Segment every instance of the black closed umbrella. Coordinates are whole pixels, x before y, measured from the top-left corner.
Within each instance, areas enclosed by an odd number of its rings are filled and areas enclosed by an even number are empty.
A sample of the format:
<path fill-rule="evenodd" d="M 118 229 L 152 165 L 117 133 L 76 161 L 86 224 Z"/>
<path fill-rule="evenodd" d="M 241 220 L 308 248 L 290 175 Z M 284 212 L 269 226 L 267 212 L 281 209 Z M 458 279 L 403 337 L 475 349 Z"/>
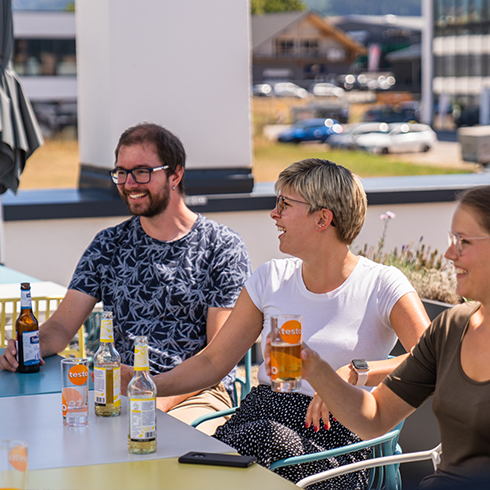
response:
<path fill-rule="evenodd" d="M 14 42 L 11 0 L 0 0 L 1 7 L 0 16 L 0 194 L 11 188 L 16 194 L 19 186 L 20 176 L 25 166 L 26 161 L 35 150 L 44 143 L 41 132 L 31 105 L 23 89 L 20 79 L 13 69 L 11 61 Z"/>

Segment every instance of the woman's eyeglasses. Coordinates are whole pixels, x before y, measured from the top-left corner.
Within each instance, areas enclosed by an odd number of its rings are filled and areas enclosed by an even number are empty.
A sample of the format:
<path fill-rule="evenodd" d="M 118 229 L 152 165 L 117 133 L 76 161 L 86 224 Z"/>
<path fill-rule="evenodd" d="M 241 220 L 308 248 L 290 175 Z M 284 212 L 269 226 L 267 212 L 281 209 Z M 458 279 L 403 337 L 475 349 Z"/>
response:
<path fill-rule="evenodd" d="M 462 253 L 463 249 L 463 244 L 468 243 L 467 240 L 490 239 L 490 237 L 489 236 L 481 237 L 464 237 L 464 238 L 460 236 L 456 233 L 448 232 L 448 244 L 449 246 L 453 246 L 457 249 L 456 250 L 459 257 Z"/>
<path fill-rule="evenodd" d="M 279 215 L 281 215 L 287 202 L 284 201 L 286 200 L 298 203 L 308 204 L 307 202 L 295 200 L 291 198 L 286 198 L 284 196 L 280 195 L 276 197 L 276 208 Z"/>
<path fill-rule="evenodd" d="M 309 205 L 310 204 L 304 201 L 295 200 L 291 198 L 282 196 L 283 195 L 280 195 L 276 197 L 276 205 L 277 213 L 281 216 L 285 206 L 286 205 L 288 204 L 285 200 L 300 203 Z M 334 228 L 336 226 L 333 220 L 332 220 L 331 224 Z"/>

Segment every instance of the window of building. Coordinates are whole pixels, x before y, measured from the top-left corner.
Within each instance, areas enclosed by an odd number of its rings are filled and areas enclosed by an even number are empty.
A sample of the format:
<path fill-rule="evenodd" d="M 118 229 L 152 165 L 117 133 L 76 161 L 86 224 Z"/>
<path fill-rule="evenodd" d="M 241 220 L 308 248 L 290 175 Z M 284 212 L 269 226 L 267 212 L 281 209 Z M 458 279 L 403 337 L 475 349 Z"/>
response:
<path fill-rule="evenodd" d="M 479 77 L 483 75 L 483 56 L 481 55 L 476 55 L 474 54 L 469 56 L 469 76 L 477 76 Z"/>
<path fill-rule="evenodd" d="M 444 76 L 448 77 L 452 77 L 456 76 L 456 57 L 454 56 L 444 56 L 442 62 L 443 66 L 443 70 Z"/>
<path fill-rule="evenodd" d="M 469 13 L 468 11 L 469 18 L 469 22 L 472 23 L 478 23 L 482 21 L 483 16 L 484 4 L 484 0 L 469 0 Z"/>
<path fill-rule="evenodd" d="M 443 57 L 439 56 L 434 56 L 434 77 L 440 77 L 444 76 L 443 67 Z"/>
<path fill-rule="evenodd" d="M 290 55 L 294 53 L 294 40 L 283 40 L 279 39 L 277 40 L 276 41 L 276 54 L 280 55 L 281 56 Z"/>
<path fill-rule="evenodd" d="M 484 56 L 482 64 L 483 70 L 482 76 L 486 77 L 490 77 L 490 54 L 489 54 L 484 55 Z"/>
<path fill-rule="evenodd" d="M 463 76 L 467 76 L 469 75 L 468 68 L 468 55 L 462 54 L 460 55 L 456 55 L 455 58 L 455 75 L 459 77 Z"/>
<path fill-rule="evenodd" d="M 316 39 L 303 39 L 305 40 L 300 40 L 300 51 L 302 55 L 309 56 L 317 56 L 319 53 L 319 41 Z"/>
<path fill-rule="evenodd" d="M 456 0 L 456 7 L 455 14 L 456 12 L 455 19 L 455 23 L 458 24 L 463 25 L 468 23 L 469 21 L 469 0 Z"/>
<path fill-rule="evenodd" d="M 74 39 L 15 39 L 13 58 L 14 68 L 19 75 L 24 76 L 76 76 L 76 47 Z"/>

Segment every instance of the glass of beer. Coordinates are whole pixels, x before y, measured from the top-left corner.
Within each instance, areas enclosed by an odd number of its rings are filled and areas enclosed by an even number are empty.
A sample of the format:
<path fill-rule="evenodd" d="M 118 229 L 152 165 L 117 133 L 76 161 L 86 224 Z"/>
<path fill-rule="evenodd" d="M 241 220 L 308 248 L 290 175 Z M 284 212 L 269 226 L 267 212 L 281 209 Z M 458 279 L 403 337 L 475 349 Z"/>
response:
<path fill-rule="evenodd" d="M 273 391 L 280 392 L 296 392 L 300 390 L 301 386 L 301 372 L 302 368 L 300 355 L 302 344 L 302 320 L 300 315 L 284 315 L 271 316 L 271 378 Z"/>

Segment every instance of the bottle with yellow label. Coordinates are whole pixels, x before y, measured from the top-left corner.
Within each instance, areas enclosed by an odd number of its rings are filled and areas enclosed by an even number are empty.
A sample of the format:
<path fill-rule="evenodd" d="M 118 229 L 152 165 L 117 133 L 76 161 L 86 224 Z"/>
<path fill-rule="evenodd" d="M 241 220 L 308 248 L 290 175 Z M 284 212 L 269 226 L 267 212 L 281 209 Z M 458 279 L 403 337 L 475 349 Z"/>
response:
<path fill-rule="evenodd" d="M 103 311 L 101 321 L 100 342 L 99 347 L 94 356 L 94 392 L 95 412 L 96 416 L 109 417 L 119 416 L 121 412 L 121 397 L 120 393 L 121 375 L 121 358 L 114 345 L 113 324 L 113 316 L 111 311 Z"/>
<path fill-rule="evenodd" d="M 134 342 L 134 375 L 127 388 L 129 429 L 128 438 L 128 450 L 130 453 L 143 454 L 152 453 L 156 451 L 157 447 L 156 394 L 156 387 L 149 373 L 148 344 L 147 336 L 137 336 Z"/>

